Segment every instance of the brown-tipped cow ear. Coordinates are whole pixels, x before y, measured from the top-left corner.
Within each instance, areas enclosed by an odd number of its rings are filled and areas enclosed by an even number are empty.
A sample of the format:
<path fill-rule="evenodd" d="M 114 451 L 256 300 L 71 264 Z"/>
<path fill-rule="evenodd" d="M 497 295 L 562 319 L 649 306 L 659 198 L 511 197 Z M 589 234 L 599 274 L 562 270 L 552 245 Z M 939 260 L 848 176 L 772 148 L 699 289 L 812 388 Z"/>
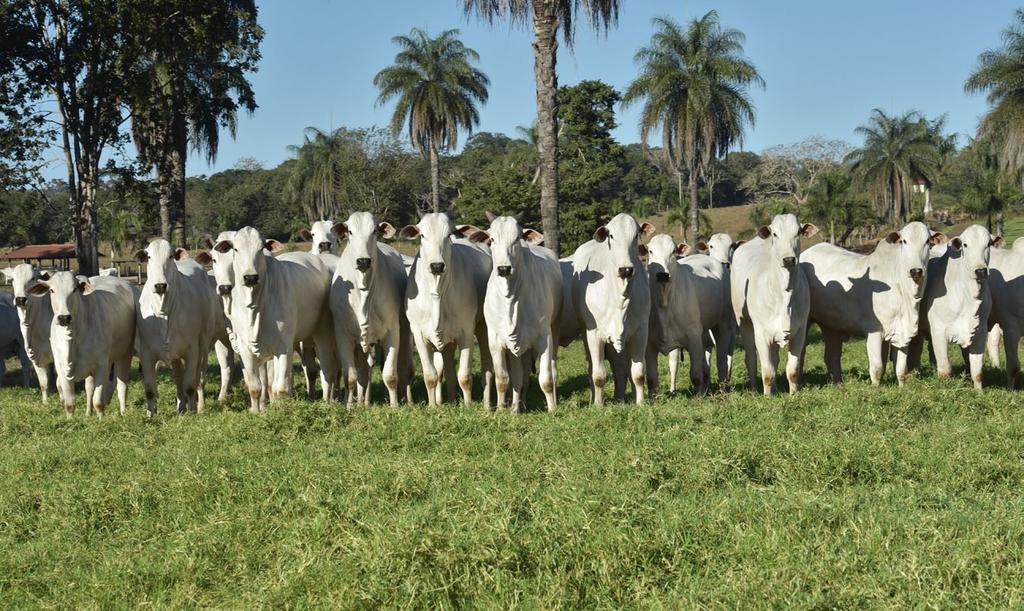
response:
<path fill-rule="evenodd" d="M 674 251 L 678 259 L 690 255 L 692 251 L 691 246 L 684 242 L 680 242 L 676 247 Z"/>
<path fill-rule="evenodd" d="M 772 234 L 771 230 L 769 226 L 763 226 L 758 229 L 757 235 L 762 239 L 768 239 Z"/>
<path fill-rule="evenodd" d="M 476 226 L 469 224 L 456 225 L 452 235 L 466 239 L 472 239 L 472 236 L 479 232 L 483 231 Z"/>
<path fill-rule="evenodd" d="M 205 251 L 200 251 L 195 254 L 194 260 L 199 264 L 205 266 L 209 265 L 213 263 L 213 259 L 209 252 Z"/>
<path fill-rule="evenodd" d="M 385 221 L 378 224 L 377 229 L 378 236 L 384 239 L 392 239 L 396 234 L 396 230 L 394 226 L 389 223 Z"/>
<path fill-rule="evenodd" d="M 149 260 L 149 256 L 147 250 L 139 250 L 134 253 L 133 258 L 137 263 L 147 263 Z"/>
<path fill-rule="evenodd" d="M 930 244 L 935 245 L 943 244 L 947 241 L 947 237 L 944 233 L 940 232 L 936 232 L 931 235 L 929 240 Z"/>
<path fill-rule="evenodd" d="M 649 250 L 647 246 L 643 244 L 638 244 L 639 253 L 641 257 L 645 257 L 649 255 Z"/>
<path fill-rule="evenodd" d="M 311 232 L 307 229 L 303 228 L 303 229 L 299 231 L 299 236 L 302 241 L 312 241 L 312 236 Z"/>
<path fill-rule="evenodd" d="M 494 214 L 489 211 L 485 211 L 485 215 L 488 222 L 490 223 L 494 221 L 498 217 Z"/>
<path fill-rule="evenodd" d="M 895 244 L 899 242 L 901 238 L 900 233 L 893 231 L 895 232 L 891 232 L 886 236 L 885 241 L 890 244 Z"/>
<path fill-rule="evenodd" d="M 284 248 L 284 245 L 275 239 L 271 238 L 267 238 L 264 243 L 264 248 L 271 252 L 275 252 L 280 250 Z"/>
<path fill-rule="evenodd" d="M 88 295 L 92 293 L 94 289 L 93 285 L 86 279 L 82 279 L 80 278 L 78 282 L 78 288 L 80 292 L 84 295 Z"/>
<path fill-rule="evenodd" d="M 529 228 L 523 230 L 521 238 L 528 243 L 533 244 L 541 244 L 544 240 L 544 235 L 536 230 Z"/>
<path fill-rule="evenodd" d="M 221 240 L 214 245 L 213 249 L 217 252 L 223 254 L 233 249 L 233 242 L 229 240 Z"/>
<path fill-rule="evenodd" d="M 189 252 L 185 249 L 180 247 L 175 249 L 173 256 L 174 260 L 180 260 L 183 258 L 189 258 Z"/>
<path fill-rule="evenodd" d="M 810 223 L 805 223 L 802 227 L 800 231 L 800 235 L 807 238 L 811 237 L 815 235 L 819 232 L 819 228 L 815 225 Z"/>
<path fill-rule="evenodd" d="M 608 238 L 609 232 L 606 226 L 602 226 L 596 229 L 593 235 L 593 239 L 598 242 L 603 242 Z"/>
<path fill-rule="evenodd" d="M 346 222 L 339 222 L 332 225 L 331 231 L 341 239 L 347 239 L 349 232 Z"/>
<path fill-rule="evenodd" d="M 490 245 L 491 239 L 487 231 L 482 230 L 478 230 L 473 232 L 465 234 L 464 237 L 470 241 L 476 243 L 486 243 Z"/>
<path fill-rule="evenodd" d="M 962 247 L 962 241 L 958 236 L 948 242 L 948 248 L 949 248 L 955 251 L 960 251 Z"/>
<path fill-rule="evenodd" d="M 410 240 L 414 239 L 420 236 L 419 228 L 414 225 L 405 225 L 399 232 L 399 237 Z"/>
<path fill-rule="evenodd" d="M 1005 239 L 1001 236 L 997 236 L 990 241 L 990 246 L 997 248 L 1005 248 Z"/>
<path fill-rule="evenodd" d="M 652 224 L 647 222 L 640 223 L 640 235 L 648 237 L 652 235 L 656 232 L 656 228 Z"/>
<path fill-rule="evenodd" d="M 738 240 L 734 242 L 733 242 L 731 246 L 732 251 L 734 251 L 737 249 L 747 241 L 745 240 Z"/>
<path fill-rule="evenodd" d="M 694 246 L 695 250 L 699 253 L 706 254 L 710 252 L 710 249 L 708 245 L 705 241 L 702 240 L 697 242 Z"/>
<path fill-rule="evenodd" d="M 41 296 L 46 294 L 49 292 L 49 288 L 48 284 L 44 281 L 38 281 L 25 289 L 29 294 L 37 296 Z"/>

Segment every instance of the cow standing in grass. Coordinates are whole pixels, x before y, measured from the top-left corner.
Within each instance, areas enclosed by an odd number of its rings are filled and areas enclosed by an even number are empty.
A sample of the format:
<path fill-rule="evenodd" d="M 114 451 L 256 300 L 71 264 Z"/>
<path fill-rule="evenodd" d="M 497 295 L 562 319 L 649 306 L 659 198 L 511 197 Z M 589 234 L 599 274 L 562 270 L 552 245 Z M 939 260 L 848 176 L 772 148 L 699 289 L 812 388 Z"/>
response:
<path fill-rule="evenodd" d="M 50 340 L 50 331 L 53 315 L 52 305 L 49 298 L 32 298 L 31 289 L 37 281 L 49 279 L 49 271 L 36 272 L 30 264 L 24 263 L 11 268 L 3 268 L 3 273 L 12 284 L 13 294 L 26 354 L 36 373 L 41 392 L 42 401 L 46 403 L 50 389 L 61 390 L 56 384 L 56 376 Z"/>
<path fill-rule="evenodd" d="M 1024 333 L 1024 238 L 1018 238 L 1014 243 L 1012 249 L 994 248 L 990 253 L 988 286 L 992 297 L 992 309 L 989 316 L 989 327 L 988 350 L 995 366 L 999 366 L 999 344 L 1001 338 L 1005 347 L 1007 379 L 1010 390 L 1018 388 L 1021 371 L 1018 351 L 1020 339 Z"/>

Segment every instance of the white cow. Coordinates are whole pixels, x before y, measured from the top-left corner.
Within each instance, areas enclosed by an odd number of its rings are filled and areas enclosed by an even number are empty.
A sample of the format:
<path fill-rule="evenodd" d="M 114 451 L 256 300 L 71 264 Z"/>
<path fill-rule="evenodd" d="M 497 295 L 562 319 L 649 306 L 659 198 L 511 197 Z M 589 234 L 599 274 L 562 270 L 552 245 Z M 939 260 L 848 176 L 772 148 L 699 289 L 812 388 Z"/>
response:
<path fill-rule="evenodd" d="M 719 380 L 723 383 L 728 382 L 731 354 L 735 341 L 735 322 L 730 302 L 728 275 L 724 266 L 715 258 L 702 254 L 687 256 L 690 247 L 684 243 L 677 245 L 669 235 L 658 235 L 653 237 L 647 246 L 649 253 L 648 271 L 652 285 L 652 300 L 647 359 L 648 385 L 653 395 L 658 389 L 657 354 L 684 349 L 690 354 L 690 378 L 695 393 L 704 393 L 710 389 L 710 361 L 705 353 L 712 335 L 717 348 Z"/>
<path fill-rule="evenodd" d="M 334 224 L 332 231 L 336 238 L 348 241 L 336 266 L 330 289 L 330 301 L 340 370 L 347 387 L 349 404 L 356 402 L 369 404 L 370 363 L 375 345 L 379 345 L 383 351 L 382 378 L 392 406 L 397 406 L 399 394 L 405 394 L 411 382 L 411 339 L 407 320 L 403 312 L 406 288 L 408 280 L 401 255 L 393 247 L 379 242 L 378 238 L 391 239 L 397 231 L 388 222 L 379 222 L 370 212 L 353 212 L 347 221 Z"/>
<path fill-rule="evenodd" d="M 799 386 L 809 306 L 809 291 L 807 282 L 799 266 L 800 238 L 814 236 L 819 229 L 812 224 L 800 224 L 794 214 L 784 214 L 775 216 L 770 225 L 760 227 L 756 237 L 738 247 L 735 251 L 731 268 L 731 282 L 732 304 L 744 348 L 750 388 L 756 391 L 759 360 L 764 395 L 772 395 L 780 350 L 788 346 L 786 372 L 790 394 L 796 393 Z"/>
<path fill-rule="evenodd" d="M 910 369 L 919 366 L 924 337 L 927 336 L 936 360 L 937 373 L 940 378 L 948 378 L 952 372 L 948 351 L 948 343 L 957 343 L 961 348 L 975 387 L 980 390 L 983 386 L 982 368 L 992 301 L 988 283 L 990 254 L 991 247 L 1003 245 L 1002 237 L 993 238 L 987 229 L 980 225 L 973 225 L 966 228 L 959 236 L 948 241 L 946 253 L 929 261 L 925 294 L 921 304 L 922 312 L 919 333 L 912 343 L 908 357 Z"/>
<path fill-rule="evenodd" d="M 50 329 L 53 313 L 49 298 L 30 298 L 30 288 L 39 280 L 47 280 L 50 273 L 46 271 L 36 272 L 30 264 L 24 263 L 11 268 L 4 268 L 2 272 L 12 284 L 14 299 L 23 343 L 27 357 L 35 370 L 41 391 L 42 401 L 46 403 L 50 389 L 57 389 L 50 338 Z"/>
<path fill-rule="evenodd" d="M 146 394 L 148 415 L 153 417 L 157 409 L 158 391 L 156 375 L 157 363 L 172 367 L 176 388 L 178 415 L 205 409 L 205 381 L 208 355 L 223 314 L 217 302 L 211 279 L 202 266 L 190 258 L 185 249 L 172 247 L 168 240 L 153 239 L 145 250 L 136 251 L 134 261 L 147 266 L 147 279 L 141 291 L 136 307 L 138 344 L 137 349 Z"/>
<path fill-rule="evenodd" d="M 488 281 L 484 305 L 484 311 L 497 392 L 497 408 L 504 408 L 507 392 L 511 384 L 511 409 L 518 413 L 521 409 L 529 374 L 534 358 L 539 358 L 538 378 L 549 411 L 556 409 L 557 357 L 562 300 L 562 275 L 556 255 L 549 249 L 539 245 L 543 240 L 543 235 L 532 229 L 522 229 L 519 217 L 495 216 L 487 212 L 491 227 L 486 231 L 475 229 L 468 236 L 472 242 L 487 242 L 491 251 L 492 271 Z"/>
<path fill-rule="evenodd" d="M 242 280 L 234 284 L 231 297 L 230 319 L 250 396 L 250 411 L 258 411 L 265 408 L 260 370 L 262 365 L 273 360 L 270 399 L 292 395 L 291 367 L 293 351 L 300 341 L 310 340 L 315 344 L 327 385 L 323 388 L 323 398 L 328 401 L 333 395 L 333 384 L 337 377 L 337 365 L 335 361 L 333 329 L 328 302 L 330 273 L 323 259 L 309 253 L 288 253 L 275 258 L 270 253 L 281 248 L 280 243 L 272 239 L 265 239 L 251 226 L 236 232 L 230 239 L 218 241 L 213 249 L 223 254 L 232 251 L 233 278 Z"/>
<path fill-rule="evenodd" d="M 103 268 L 99 270 L 99 276 L 104 277 L 120 277 L 120 273 L 117 267 L 112 267 L 108 268 Z"/>
<path fill-rule="evenodd" d="M 310 230 L 302 229 L 300 235 L 303 240 L 311 242 L 310 252 L 314 254 L 320 254 L 325 253 L 334 255 L 338 255 L 338 236 L 331 230 L 335 223 L 331 220 L 321 220 L 313 223 Z"/>
<path fill-rule="evenodd" d="M 25 340 L 21 332 L 19 316 L 14 303 L 14 296 L 10 293 L 0 293 L 0 379 L 6 374 L 5 360 L 9 356 L 17 356 L 21 364 L 22 383 L 27 389 L 31 384 L 30 372 L 33 365 L 28 357 L 25 347 Z"/>
<path fill-rule="evenodd" d="M 444 376 L 450 398 L 454 398 L 456 380 L 461 388 L 464 404 L 468 405 L 472 399 L 471 359 L 474 337 L 479 345 L 481 368 L 484 380 L 483 401 L 489 408 L 492 371 L 483 306 L 491 264 L 490 254 L 485 246 L 462 239 L 445 213 L 425 214 L 418 224 L 405 226 L 400 232 L 400 236 L 407 239 L 421 238 L 418 254 L 409 273 L 406 292 L 406 311 L 413 340 L 420 358 L 429 405 L 441 403 L 440 374 Z M 459 351 L 458 373 L 456 377 L 454 352 Z"/>
<path fill-rule="evenodd" d="M 560 325 L 561 344 L 565 345 L 581 334 L 585 335 L 586 350 L 592 383 L 592 397 L 594 405 L 603 406 L 603 388 L 606 382 L 605 347 L 611 347 L 612 353 L 616 400 L 625 400 L 627 362 L 638 405 L 644 402 L 647 382 L 645 367 L 651 300 L 649 281 L 641 258 L 639 238 L 654 233 L 654 227 L 648 223 L 640 224 L 629 214 L 619 214 L 594 232 L 594 239 L 580 246 L 568 262 L 563 260 L 563 284 L 566 303 Z"/>
<path fill-rule="evenodd" d="M 896 376 L 899 384 L 903 386 L 907 365 L 907 349 L 912 339 L 918 332 L 919 304 L 924 294 L 930 248 L 945 241 L 945 234 L 931 232 L 923 222 L 910 222 L 899 231 L 890 232 L 869 255 L 854 253 L 828 243 L 819 243 L 800 255 L 800 266 L 810 287 L 810 322 L 819 324 L 824 340 L 825 364 L 834 383 L 842 383 L 841 353 L 843 341 L 852 336 L 865 336 L 871 383 L 876 386 L 880 384 L 890 348 L 896 349 Z"/>
<path fill-rule="evenodd" d="M 125 414 L 131 361 L 134 349 L 136 324 L 135 305 L 139 290 L 120 278 L 76 276 L 66 270 L 52 274 L 48 280 L 38 280 L 29 290 L 30 294 L 40 296 L 49 295 L 53 312 L 50 336 L 58 383 L 66 415 L 73 415 L 75 395 L 74 385 L 79 379 L 85 382 L 87 415 L 95 410 L 101 417 L 113 394 L 115 380 L 121 415 Z"/>
<path fill-rule="evenodd" d="M 1014 243 L 1012 249 L 998 248 L 992 249 L 990 255 L 988 284 L 992 299 L 992 309 L 989 316 L 989 324 L 990 328 L 988 340 L 989 353 L 995 366 L 999 365 L 999 343 L 1001 338 L 1005 347 L 1008 385 L 1010 389 L 1018 388 L 1020 380 L 1019 342 L 1024 332 L 1024 238 L 1018 238 Z"/>

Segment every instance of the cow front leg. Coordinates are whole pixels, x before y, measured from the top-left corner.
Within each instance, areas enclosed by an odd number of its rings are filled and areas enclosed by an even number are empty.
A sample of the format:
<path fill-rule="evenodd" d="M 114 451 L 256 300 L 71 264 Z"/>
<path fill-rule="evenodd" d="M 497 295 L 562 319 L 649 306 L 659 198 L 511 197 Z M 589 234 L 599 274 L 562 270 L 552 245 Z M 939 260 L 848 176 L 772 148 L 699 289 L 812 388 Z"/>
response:
<path fill-rule="evenodd" d="M 176 389 L 177 409 L 177 413 L 180 417 L 186 414 L 190 411 L 190 393 L 186 393 L 185 370 L 187 369 L 182 359 L 174 359 L 170 362 Z"/>
<path fill-rule="evenodd" d="M 652 399 L 657 398 L 660 393 L 660 384 L 658 366 L 658 359 L 659 353 L 653 345 L 648 345 L 646 353 L 646 360 L 647 382 L 648 394 Z M 675 351 L 674 350 L 669 353 L 669 360 L 671 365 L 672 355 Z M 673 387 L 670 392 L 674 392 L 674 382 L 669 382 Z M 678 354 L 676 358 L 678 361 Z"/>
<path fill-rule="evenodd" d="M 491 399 L 493 376 L 492 354 L 489 348 L 490 341 L 486 331 L 486 326 L 481 324 L 476 331 L 476 335 L 480 357 L 480 367 L 483 389 L 482 399 L 485 409 L 491 410 Z"/>
<path fill-rule="evenodd" d="M 507 399 L 507 394 L 509 389 L 510 377 L 506 359 L 505 351 L 501 346 L 500 342 L 491 340 L 490 344 L 491 360 L 491 364 L 493 371 L 496 390 L 496 408 L 500 410 L 505 408 Z"/>
<path fill-rule="evenodd" d="M 557 408 L 556 385 L 556 375 L 554 364 L 557 359 L 557 354 L 556 352 L 558 344 L 552 336 L 548 335 L 544 340 L 544 345 L 539 347 L 540 351 L 538 378 L 539 384 L 544 395 L 548 412 L 552 412 Z"/>
<path fill-rule="evenodd" d="M 398 401 L 399 385 L 398 364 L 397 329 L 390 332 L 382 343 L 382 349 L 384 353 L 384 357 L 382 365 L 382 381 L 388 393 L 389 403 L 391 407 L 398 407 Z"/>
<path fill-rule="evenodd" d="M 592 402 L 594 406 L 599 407 L 604 406 L 603 391 L 606 381 L 606 375 L 604 351 L 605 345 L 595 332 L 587 331 L 586 336 L 586 349 L 591 370 L 592 388 Z"/>
<path fill-rule="evenodd" d="M 786 367 L 789 394 L 793 396 L 799 389 L 803 371 L 803 362 L 805 357 L 806 339 L 806 327 L 802 327 L 791 336 L 789 346 Z"/>
<path fill-rule="evenodd" d="M 866 344 L 869 366 L 869 373 L 872 386 L 879 386 L 884 369 L 884 363 L 885 355 L 883 334 L 879 331 L 867 333 Z"/>
<path fill-rule="evenodd" d="M 514 413 L 521 413 L 523 409 L 523 399 L 524 381 L 526 365 L 523 357 L 517 357 L 513 355 L 509 355 L 508 360 L 509 384 L 511 389 L 510 410 Z"/>
<path fill-rule="evenodd" d="M 234 358 L 234 354 L 233 350 L 228 342 L 224 340 L 219 340 L 215 342 L 215 350 L 220 372 L 220 388 L 218 396 L 218 402 L 222 403 L 227 400 L 232 380 L 232 366 Z"/>
<path fill-rule="evenodd" d="M 931 327 L 930 348 L 934 354 L 937 376 L 941 379 L 947 379 L 951 377 L 952 373 L 952 369 L 948 351 L 949 351 L 948 341 L 946 337 L 945 330 L 936 326 Z"/>
<path fill-rule="evenodd" d="M 131 357 L 130 355 L 116 362 L 114 366 L 114 376 L 116 381 L 117 397 L 121 416 L 126 416 L 127 400 L 127 390 L 131 372 Z"/>
<path fill-rule="evenodd" d="M 462 392 L 463 402 L 465 406 L 469 406 L 472 402 L 472 373 L 471 368 L 473 343 L 471 340 L 467 345 L 459 346 L 459 362 L 457 375 L 458 384 Z"/>
<path fill-rule="evenodd" d="M 677 379 L 680 362 L 681 350 L 677 348 L 670 351 L 668 357 L 669 381 L 669 388 L 670 394 L 674 394 L 677 389 Z M 649 363 L 648 372 L 649 380 L 652 376 L 657 379 L 654 367 L 656 367 L 656 358 L 655 363 L 652 367 Z"/>
<path fill-rule="evenodd" d="M 973 340 L 967 349 L 967 358 L 965 362 L 969 363 L 969 367 L 970 373 L 975 389 L 979 391 L 983 389 L 983 368 L 984 356 L 987 340 L 987 330 L 983 323 L 978 331 L 978 335 Z"/>
<path fill-rule="evenodd" d="M 1020 328 L 1015 324 L 1011 325 L 1006 325 L 1003 331 L 1003 340 L 1006 356 L 1006 363 L 1007 383 L 1010 390 L 1018 388 L 1021 371 L 1018 351 L 1021 334 Z"/>
<path fill-rule="evenodd" d="M 760 365 L 760 373 L 763 386 L 763 395 L 770 396 L 773 394 L 777 363 L 777 356 L 773 357 L 773 352 L 777 355 L 778 346 L 770 341 L 761 333 L 755 333 L 756 355 Z M 754 371 L 757 371 L 756 366 Z"/>
<path fill-rule="evenodd" d="M 999 349 L 1003 334 L 1002 328 L 999 324 L 995 324 L 989 329 L 986 344 L 986 351 L 993 367 L 1000 368 L 1000 351 Z"/>
<path fill-rule="evenodd" d="M 634 335 L 627 344 L 624 351 L 624 356 L 627 357 L 630 367 L 630 375 L 635 394 L 635 400 L 637 405 L 641 405 L 645 403 L 647 386 L 645 356 L 647 345 L 647 337 L 645 332 L 639 332 Z M 626 361 L 624 357 L 623 361 L 624 365 Z"/>
<path fill-rule="evenodd" d="M 748 322 L 740 326 L 740 336 L 744 351 L 745 364 L 748 376 L 748 386 L 751 391 L 757 392 L 758 388 L 757 382 L 758 374 L 758 367 L 757 340 L 752 325 Z"/>
<path fill-rule="evenodd" d="M 422 372 L 429 406 L 437 405 L 437 392 L 439 384 L 438 371 L 435 367 L 433 350 L 420 333 L 415 333 L 414 338 L 415 346 L 420 358 Z"/>
<path fill-rule="evenodd" d="M 74 383 L 65 376 L 60 373 L 56 374 L 58 393 L 66 415 L 69 418 L 73 416 L 75 408 L 75 392 Z"/>
<path fill-rule="evenodd" d="M 292 380 L 291 377 L 293 362 L 293 351 L 286 348 L 281 353 L 272 358 L 274 363 L 273 372 L 273 383 L 271 387 L 271 400 L 276 400 L 289 397 L 293 394 Z M 319 376 L 319 372 L 312 378 L 314 379 Z"/>
<path fill-rule="evenodd" d="M 843 346 L 843 337 L 841 333 L 826 329 L 822 329 L 822 334 L 824 346 L 824 359 L 827 371 L 833 383 L 838 385 L 843 383 L 843 375 L 841 362 Z M 870 346 L 868 349 L 870 359 Z"/>
<path fill-rule="evenodd" d="M 902 387 L 905 383 L 908 367 L 908 347 L 903 347 L 899 348 L 894 348 L 896 359 L 894 367 L 897 380 L 898 386 Z"/>
<path fill-rule="evenodd" d="M 87 376 L 84 382 L 86 403 L 86 416 L 92 416 L 94 412 L 95 398 L 95 391 L 96 387 L 95 378 L 92 376 Z"/>
<path fill-rule="evenodd" d="M 49 368 L 45 366 L 40 367 L 34 367 L 40 387 L 42 403 L 47 403 L 48 399 L 49 386 L 50 382 Z"/>

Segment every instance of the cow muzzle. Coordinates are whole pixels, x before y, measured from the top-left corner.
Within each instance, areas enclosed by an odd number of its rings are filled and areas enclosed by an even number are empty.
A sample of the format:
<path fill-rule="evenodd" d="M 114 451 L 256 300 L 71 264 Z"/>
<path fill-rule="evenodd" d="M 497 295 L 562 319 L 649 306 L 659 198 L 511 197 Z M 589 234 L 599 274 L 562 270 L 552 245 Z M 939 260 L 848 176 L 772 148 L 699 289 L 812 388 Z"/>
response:
<path fill-rule="evenodd" d="M 506 278 L 511 276 L 512 270 L 511 266 L 507 265 L 501 265 L 496 267 L 497 275 L 500 277 Z"/>
<path fill-rule="evenodd" d="M 243 280 L 244 286 L 249 287 L 254 287 L 258 284 L 259 280 L 259 274 L 247 274 L 243 276 Z"/>
<path fill-rule="evenodd" d="M 618 268 L 618 274 L 620 278 L 625 279 L 629 279 L 633 277 L 634 271 L 634 267 L 630 266 L 625 266 L 627 267 L 622 267 Z"/>
<path fill-rule="evenodd" d="M 986 268 L 979 268 L 975 270 L 975 275 L 976 279 L 979 283 L 984 281 L 988 279 L 989 274 L 989 270 Z"/>
<path fill-rule="evenodd" d="M 667 272 L 657 272 L 655 275 L 656 281 L 663 284 L 668 282 L 670 279 L 670 274 Z"/>
<path fill-rule="evenodd" d="M 445 262 L 438 262 L 429 264 L 429 269 L 432 274 L 437 275 L 444 273 L 445 269 Z"/>
<path fill-rule="evenodd" d="M 161 296 L 166 294 L 167 288 L 167 283 L 157 283 L 153 285 L 154 293 Z"/>
<path fill-rule="evenodd" d="M 227 296 L 231 293 L 233 286 L 231 285 L 218 285 L 217 290 L 219 295 L 223 296 Z"/>
<path fill-rule="evenodd" d="M 27 304 L 27 297 L 23 296 L 18 296 L 17 298 L 16 296 L 14 301 L 16 306 L 19 307 L 25 307 Z"/>
<path fill-rule="evenodd" d="M 791 256 L 783 258 L 783 266 L 788 269 L 792 269 L 796 266 L 797 260 L 795 256 Z"/>
<path fill-rule="evenodd" d="M 912 280 L 919 283 L 924 277 L 924 272 L 922 268 L 914 268 L 910 270 L 909 274 Z"/>
<path fill-rule="evenodd" d="M 70 326 L 72 318 L 71 315 L 65 315 L 57 315 L 57 321 L 60 326 L 65 327 Z"/>
<path fill-rule="evenodd" d="M 320 242 L 317 246 L 318 251 L 321 253 L 329 252 L 331 248 L 330 242 Z"/>
<path fill-rule="evenodd" d="M 369 271 L 372 262 L 370 258 L 363 257 L 356 259 L 356 267 L 358 271 L 363 272 Z"/>

